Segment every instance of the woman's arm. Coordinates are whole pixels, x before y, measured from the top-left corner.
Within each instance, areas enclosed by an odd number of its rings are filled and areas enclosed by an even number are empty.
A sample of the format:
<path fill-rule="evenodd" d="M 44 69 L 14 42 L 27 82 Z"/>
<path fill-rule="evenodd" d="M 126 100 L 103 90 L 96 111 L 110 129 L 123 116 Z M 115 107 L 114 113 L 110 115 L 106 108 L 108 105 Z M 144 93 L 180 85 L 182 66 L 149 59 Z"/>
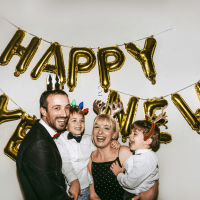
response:
<path fill-rule="evenodd" d="M 158 182 L 157 180 L 152 188 L 151 188 L 147 191 L 141 193 L 133 198 L 133 200 L 155 200 L 158 194 Z"/>
<path fill-rule="evenodd" d="M 92 184 L 89 186 L 90 194 L 89 199 L 92 200 L 100 200 L 100 199 L 96 193 L 94 189 L 94 184 Z"/>
<path fill-rule="evenodd" d="M 121 146 L 119 153 L 119 159 L 121 164 L 124 165 L 124 164 L 128 158 L 132 155 L 132 152 L 131 152 L 129 147 L 125 146 Z"/>
<path fill-rule="evenodd" d="M 100 199 L 96 193 L 94 189 L 94 184 L 90 184 L 89 188 L 90 192 L 89 200 L 90 199 L 91 200 L 100 200 Z M 91 176 L 92 176 L 91 166 L 92 162 L 91 157 L 88 164 L 88 170 Z"/>

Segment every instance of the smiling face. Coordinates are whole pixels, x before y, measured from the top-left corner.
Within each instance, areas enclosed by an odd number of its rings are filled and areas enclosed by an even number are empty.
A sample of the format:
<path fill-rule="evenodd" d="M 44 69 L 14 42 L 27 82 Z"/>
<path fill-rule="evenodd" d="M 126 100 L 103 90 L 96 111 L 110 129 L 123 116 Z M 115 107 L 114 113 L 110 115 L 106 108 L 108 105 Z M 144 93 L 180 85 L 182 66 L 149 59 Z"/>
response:
<path fill-rule="evenodd" d="M 148 144 L 148 142 L 144 141 L 144 136 L 142 130 L 138 128 L 135 128 L 131 130 L 131 134 L 129 135 L 130 145 L 130 149 L 135 151 L 141 149 L 145 149 L 150 148 Z"/>
<path fill-rule="evenodd" d="M 113 125 L 111 126 L 112 121 L 108 121 L 110 120 L 106 118 L 105 119 L 99 118 L 98 117 L 95 121 L 93 128 L 93 138 L 94 142 L 98 149 L 99 148 L 104 148 L 110 145 L 112 140 L 116 138 L 117 132 L 113 129 L 115 129 L 115 126 Z"/>
<path fill-rule="evenodd" d="M 42 119 L 52 128 L 56 131 L 59 132 L 65 131 L 69 116 L 69 112 L 70 104 L 69 100 L 67 96 L 62 94 L 54 94 L 47 96 L 47 111 L 45 108 L 41 107 L 40 110 L 42 115 Z"/>
<path fill-rule="evenodd" d="M 74 135 L 81 135 L 83 132 L 85 128 L 85 124 L 84 117 L 83 115 L 76 112 L 69 115 L 71 116 L 69 118 L 67 128 L 66 126 L 67 131 L 71 132 Z"/>

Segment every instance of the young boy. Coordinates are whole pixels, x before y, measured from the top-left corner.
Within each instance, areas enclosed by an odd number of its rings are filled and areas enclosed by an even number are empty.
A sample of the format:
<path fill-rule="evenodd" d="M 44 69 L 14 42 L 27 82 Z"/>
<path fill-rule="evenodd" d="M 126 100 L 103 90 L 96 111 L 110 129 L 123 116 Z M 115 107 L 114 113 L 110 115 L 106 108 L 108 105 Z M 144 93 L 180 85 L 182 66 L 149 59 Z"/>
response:
<path fill-rule="evenodd" d="M 158 173 L 158 159 L 156 155 L 151 149 L 155 147 L 160 144 L 160 130 L 155 124 L 150 122 L 146 120 L 140 120 L 134 122 L 131 126 L 131 134 L 129 135 L 130 145 L 130 149 L 134 153 L 126 161 L 122 169 L 117 163 L 112 163 L 111 169 L 116 176 L 120 184 L 125 190 L 124 195 L 124 200 L 131 200 L 135 196 L 140 193 L 148 190 L 154 185 L 156 180 L 159 178 Z M 125 168 L 125 175 L 123 172 Z"/>
<path fill-rule="evenodd" d="M 88 163 L 91 154 L 96 148 L 92 142 L 91 135 L 84 135 L 85 127 L 85 123 L 84 116 L 85 114 L 79 106 L 72 106 L 70 109 L 70 115 L 67 127 L 66 126 L 67 131 L 61 134 L 57 140 L 57 145 L 61 155 L 62 159 L 62 171 L 66 178 L 67 184 L 67 193 L 75 200 L 88 200 L 89 196 L 89 183 L 90 185 L 92 180 L 87 168 Z M 78 187 L 72 187 L 74 181 L 78 181 L 80 185 L 81 192 L 77 191 Z M 117 141 L 113 142 L 113 148 L 119 148 L 120 144 Z"/>

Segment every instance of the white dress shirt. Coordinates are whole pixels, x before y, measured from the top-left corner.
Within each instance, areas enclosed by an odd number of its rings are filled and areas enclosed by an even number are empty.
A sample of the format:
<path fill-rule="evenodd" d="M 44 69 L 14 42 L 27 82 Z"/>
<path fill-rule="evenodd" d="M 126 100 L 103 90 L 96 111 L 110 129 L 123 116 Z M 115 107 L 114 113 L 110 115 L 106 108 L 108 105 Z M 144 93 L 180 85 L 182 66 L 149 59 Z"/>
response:
<path fill-rule="evenodd" d="M 75 139 L 73 139 L 67 140 L 68 132 L 66 131 L 59 136 L 56 142 L 58 148 L 60 152 L 62 159 L 62 163 L 63 163 L 62 167 L 62 171 L 65 176 L 66 176 L 67 182 L 67 191 L 69 190 L 70 184 L 73 180 L 78 179 L 80 183 L 81 190 L 88 187 L 91 182 L 90 175 L 87 169 L 87 167 L 89 160 L 92 151 L 96 150 L 96 148 L 92 142 L 91 136 L 89 135 L 83 135 L 82 139 L 80 143 L 77 143 Z"/>
<path fill-rule="evenodd" d="M 52 138 L 57 132 L 54 130 L 41 119 L 40 119 L 39 123 L 43 125 L 51 136 Z"/>
<path fill-rule="evenodd" d="M 158 159 L 155 153 L 150 149 L 142 149 L 135 151 L 135 155 L 131 155 L 126 161 L 124 165 L 125 170 L 125 174 L 121 173 L 118 174 L 117 179 L 122 187 L 127 191 L 136 195 L 140 193 L 148 190 L 154 185 L 156 180 L 158 180 L 159 177 L 158 172 Z"/>

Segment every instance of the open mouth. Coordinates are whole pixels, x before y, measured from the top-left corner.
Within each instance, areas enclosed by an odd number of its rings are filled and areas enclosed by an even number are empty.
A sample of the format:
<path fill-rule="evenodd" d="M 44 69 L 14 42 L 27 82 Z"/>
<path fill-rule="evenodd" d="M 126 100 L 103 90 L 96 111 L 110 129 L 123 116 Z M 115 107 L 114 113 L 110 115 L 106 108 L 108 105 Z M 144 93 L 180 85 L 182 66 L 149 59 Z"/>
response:
<path fill-rule="evenodd" d="M 97 137 L 97 141 L 100 142 L 106 141 L 104 140 L 107 138 L 104 137 Z"/>
<path fill-rule="evenodd" d="M 67 119 L 57 119 L 57 122 L 60 124 L 65 125 L 67 121 Z"/>

